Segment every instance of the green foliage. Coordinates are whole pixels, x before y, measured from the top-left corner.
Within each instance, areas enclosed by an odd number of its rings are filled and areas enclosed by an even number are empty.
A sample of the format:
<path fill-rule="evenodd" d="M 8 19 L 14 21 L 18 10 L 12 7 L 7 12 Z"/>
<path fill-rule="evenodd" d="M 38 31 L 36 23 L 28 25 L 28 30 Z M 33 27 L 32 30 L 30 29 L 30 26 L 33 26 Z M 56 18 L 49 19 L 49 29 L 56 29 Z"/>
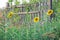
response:
<path fill-rule="evenodd" d="M 29 17 L 32 16 L 28 14 L 28 11 L 26 15 L 25 14 L 25 18 L 24 22 L 26 23 L 30 22 L 31 18 Z"/>
<path fill-rule="evenodd" d="M 15 27 L 15 26 L 11 28 L 8 27 L 4 28 L 8 30 L 5 30 L 5 32 L 4 39 L 7 40 L 34 40 L 32 39 L 37 40 L 39 40 L 43 38 L 41 34 L 44 33 L 42 31 L 42 29 L 39 24 L 40 23 L 34 23 L 34 24 L 30 26 L 30 29 L 29 26 L 21 26 L 19 29 Z M 28 25 L 28 24 L 27 23 L 27 25 Z M 38 27 L 38 25 L 39 25 L 39 26 Z M 2 32 L 1 33 L 2 35 Z M 1 35 L 0 34 L 0 36 L 1 36 Z M 2 39 L 2 38 L 1 37 L 1 39 Z M 45 38 L 44 37 L 44 39 L 45 39 Z M 41 33 L 41 32 L 42 32 L 42 33 Z"/>
<path fill-rule="evenodd" d="M 19 12 L 20 9 L 18 8 L 14 8 L 14 12 L 16 13 Z"/>
<path fill-rule="evenodd" d="M 39 2 L 39 0 L 30 0 L 30 3 L 35 3 Z"/>
<path fill-rule="evenodd" d="M 16 14 L 15 16 L 14 14 L 13 22 L 15 22 L 15 23 L 19 22 L 20 18 L 20 16 Z"/>
<path fill-rule="evenodd" d="M 59 11 L 60 9 L 60 1 L 58 0 L 56 1 L 58 2 L 54 1 L 53 2 L 53 8 L 54 12 L 59 13 L 60 13 Z"/>
<path fill-rule="evenodd" d="M 23 0 L 22 2 L 23 4 L 27 4 L 29 3 L 25 0 Z"/>
<path fill-rule="evenodd" d="M 21 3 L 17 0 L 15 0 L 15 5 L 19 5 Z"/>
<path fill-rule="evenodd" d="M 8 0 L 8 2 L 13 2 L 13 0 Z"/>

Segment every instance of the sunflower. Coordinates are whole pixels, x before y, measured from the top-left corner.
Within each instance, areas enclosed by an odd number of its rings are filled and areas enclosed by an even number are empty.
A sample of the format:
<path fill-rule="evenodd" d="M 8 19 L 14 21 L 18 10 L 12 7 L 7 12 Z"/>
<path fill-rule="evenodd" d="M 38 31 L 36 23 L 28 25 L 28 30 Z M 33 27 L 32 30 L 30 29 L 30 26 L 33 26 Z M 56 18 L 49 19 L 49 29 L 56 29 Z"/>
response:
<path fill-rule="evenodd" d="M 48 15 L 49 15 L 53 14 L 53 10 L 48 10 L 47 16 Z"/>
<path fill-rule="evenodd" d="M 35 17 L 34 20 L 34 22 L 38 22 L 39 21 L 39 17 Z"/>
<path fill-rule="evenodd" d="M 9 12 L 7 17 L 10 18 L 12 17 L 14 13 L 13 12 Z"/>

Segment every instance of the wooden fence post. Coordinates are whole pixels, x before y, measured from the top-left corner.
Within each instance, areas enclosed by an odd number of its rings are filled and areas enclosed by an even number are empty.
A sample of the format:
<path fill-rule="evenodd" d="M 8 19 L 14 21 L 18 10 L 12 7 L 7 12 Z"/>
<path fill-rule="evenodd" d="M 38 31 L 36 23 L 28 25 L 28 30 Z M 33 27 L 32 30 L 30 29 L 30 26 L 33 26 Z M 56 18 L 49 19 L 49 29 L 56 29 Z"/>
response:
<path fill-rule="evenodd" d="M 52 0 L 50 0 L 50 8 L 52 11 Z M 53 13 L 51 16 L 50 14 L 50 21 L 51 21 L 53 17 Z"/>
<path fill-rule="evenodd" d="M 50 0 L 50 9 L 52 9 L 52 0 Z"/>
<path fill-rule="evenodd" d="M 50 20 L 51 22 L 52 18 L 55 18 L 55 14 L 54 13 L 50 16 Z M 53 4 L 52 6 L 52 0 L 50 0 L 50 9 L 53 10 L 53 6 L 52 8 Z"/>

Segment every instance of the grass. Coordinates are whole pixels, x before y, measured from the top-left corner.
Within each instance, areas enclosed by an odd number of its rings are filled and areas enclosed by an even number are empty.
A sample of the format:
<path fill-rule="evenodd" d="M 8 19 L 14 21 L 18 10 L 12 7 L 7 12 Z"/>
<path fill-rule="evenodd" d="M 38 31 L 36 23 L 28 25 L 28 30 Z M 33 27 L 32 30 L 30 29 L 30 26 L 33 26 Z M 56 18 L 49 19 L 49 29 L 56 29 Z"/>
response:
<path fill-rule="evenodd" d="M 5 26 L 4 25 L 0 25 L 1 27 L 0 27 L 0 38 L 1 40 L 48 40 L 52 38 L 49 38 L 48 36 L 45 36 L 45 37 L 43 36 L 45 33 L 49 33 L 54 31 L 54 28 L 57 28 L 58 29 L 59 25 L 60 25 L 60 21 L 59 21 L 60 19 L 59 19 L 60 17 L 59 16 L 57 16 L 57 22 L 56 19 L 52 20 L 52 22 L 49 21 L 49 20 L 46 21 L 46 20 L 45 21 L 42 21 L 43 22 L 39 21 L 40 22 L 34 23 L 34 22 L 31 22 L 31 24 L 28 23 L 30 22 L 30 15 L 29 14 L 26 15 L 26 17 L 25 17 L 26 19 L 24 20 L 24 24 L 23 25 L 20 25 L 20 27 L 17 27 L 17 26 L 7 27 L 12 24 L 10 23 L 9 25 L 8 24 Z M 60 35 L 57 30 L 57 34 L 59 34 Z M 48 17 L 47 19 L 49 19 Z M 46 19 L 46 16 L 45 16 Z M 44 18 L 42 19 L 43 20 Z M 9 23 L 9 22 L 8 23 Z M 54 38 L 53 38 L 54 39 Z"/>
<path fill-rule="evenodd" d="M 21 26 L 20 28 L 17 28 L 16 26 L 14 26 L 10 28 L 10 27 L 5 27 L 5 28 L 3 26 L 1 26 L 2 28 L 0 28 L 0 39 L 3 40 L 5 39 L 5 40 L 43 40 L 44 39 L 44 40 L 48 40 L 48 37 L 47 36 L 46 37 L 42 37 L 42 35 L 47 32 L 49 33 L 49 32 L 52 32 L 52 30 L 60 24 L 60 22 L 59 21 L 53 21 L 52 23 L 51 22 L 46 22 L 41 26 L 40 22 L 37 23 L 31 23 L 31 25 L 28 25 L 28 23 L 27 24 Z M 4 28 L 4 29 L 3 28 Z M 5 31 L 4 31 L 5 30 Z M 3 37 L 3 38 L 2 38 Z"/>

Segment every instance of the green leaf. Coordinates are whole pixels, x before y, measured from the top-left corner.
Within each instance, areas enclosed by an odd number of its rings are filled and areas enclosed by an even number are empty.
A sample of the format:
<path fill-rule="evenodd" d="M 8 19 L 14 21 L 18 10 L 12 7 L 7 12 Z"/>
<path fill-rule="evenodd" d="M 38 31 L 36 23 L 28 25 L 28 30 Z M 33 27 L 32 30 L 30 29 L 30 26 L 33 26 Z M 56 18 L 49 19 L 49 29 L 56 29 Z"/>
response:
<path fill-rule="evenodd" d="M 20 3 L 21 2 L 17 1 L 16 0 L 15 5 L 19 5 Z"/>
<path fill-rule="evenodd" d="M 8 2 L 13 2 L 13 0 L 8 0 Z"/>

